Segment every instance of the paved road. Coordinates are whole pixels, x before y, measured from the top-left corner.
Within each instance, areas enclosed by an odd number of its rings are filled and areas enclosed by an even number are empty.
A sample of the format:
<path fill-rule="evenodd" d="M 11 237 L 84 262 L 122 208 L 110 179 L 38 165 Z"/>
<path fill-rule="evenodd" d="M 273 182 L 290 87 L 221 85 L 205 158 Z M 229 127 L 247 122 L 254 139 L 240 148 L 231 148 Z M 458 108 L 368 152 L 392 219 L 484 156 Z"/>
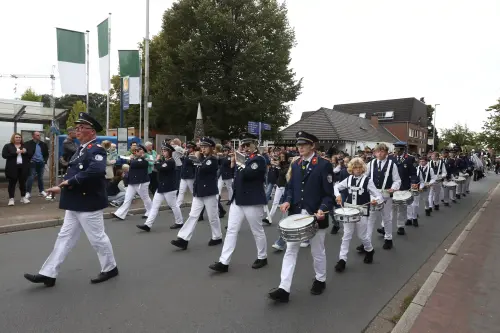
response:
<path fill-rule="evenodd" d="M 487 179 L 472 185 L 473 193 L 459 204 L 436 213 L 432 218 L 420 218 L 421 228 L 409 229 L 406 236 L 394 236 L 395 247 L 390 251 L 382 251 L 382 239 L 376 236 L 374 243 L 376 250 L 374 265 L 363 265 L 361 256 L 351 251 L 347 270 L 341 275 L 335 274 L 333 268 L 338 256 L 340 235 L 327 235 L 328 279 L 326 292 L 321 296 L 313 296 L 308 292 L 314 278 L 309 250 L 301 250 L 295 274 L 290 303 L 276 305 L 268 301 L 267 292 L 278 285 L 282 254 L 269 252 L 269 266 L 255 271 L 250 266 L 256 255 L 255 245 L 248 226 L 243 226 L 229 274 L 218 275 L 208 270 L 208 265 L 219 259 L 221 247 L 208 247 L 209 229 L 207 222 L 200 222 L 187 252 L 177 251 L 170 243 L 177 233 L 167 228 L 173 216 L 168 212 L 161 212 L 153 233 L 141 233 L 135 227 L 141 217 L 133 217 L 123 222 L 107 221 L 107 230 L 113 243 L 121 275 L 116 279 L 100 285 L 89 285 L 89 278 L 99 271 L 97 258 L 84 236 L 66 260 L 55 288 L 45 288 L 31 285 L 21 277 L 24 272 L 36 272 L 52 248 L 58 230 L 53 228 L 0 235 L 0 332 L 44 333 L 91 332 L 148 333 L 165 332 L 186 333 L 197 332 L 204 333 L 331 332 L 356 333 L 361 331 L 429 257 L 457 224 L 473 210 L 500 178 L 492 175 Z M 277 234 L 276 227 L 267 227 L 268 243 L 272 244 Z M 351 249 L 359 243 L 354 240 Z"/>

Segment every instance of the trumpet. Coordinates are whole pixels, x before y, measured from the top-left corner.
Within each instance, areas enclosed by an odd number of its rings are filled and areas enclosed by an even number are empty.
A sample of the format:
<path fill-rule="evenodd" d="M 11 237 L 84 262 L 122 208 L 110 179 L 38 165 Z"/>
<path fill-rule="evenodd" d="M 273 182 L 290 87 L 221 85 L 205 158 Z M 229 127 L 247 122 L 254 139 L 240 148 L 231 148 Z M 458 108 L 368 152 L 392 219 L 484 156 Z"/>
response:
<path fill-rule="evenodd" d="M 195 166 L 197 166 L 201 165 L 201 162 L 199 158 L 194 154 L 190 154 L 189 156 L 188 154 L 188 158 L 192 161 Z"/>
<path fill-rule="evenodd" d="M 235 159 L 236 165 L 237 165 L 239 169 L 241 169 L 245 168 L 245 163 L 247 159 L 246 155 L 238 151 L 235 151 Z"/>

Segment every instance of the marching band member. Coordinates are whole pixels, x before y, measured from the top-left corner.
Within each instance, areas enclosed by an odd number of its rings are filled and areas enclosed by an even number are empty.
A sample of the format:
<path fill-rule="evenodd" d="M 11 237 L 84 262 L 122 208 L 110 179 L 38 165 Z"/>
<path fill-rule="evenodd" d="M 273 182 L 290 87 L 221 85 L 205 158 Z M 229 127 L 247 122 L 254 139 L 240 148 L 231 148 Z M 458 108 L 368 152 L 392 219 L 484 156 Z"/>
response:
<path fill-rule="evenodd" d="M 220 175 L 218 179 L 219 202 L 220 200 L 220 195 L 222 192 L 222 188 L 226 187 L 228 194 L 228 201 L 233 197 L 233 180 L 234 176 L 235 166 L 232 160 L 231 156 L 229 156 L 231 149 L 229 146 L 223 146 L 222 149 L 223 154 L 219 159 L 219 167 Z"/>
<path fill-rule="evenodd" d="M 333 208 L 332 194 L 333 190 L 333 171 L 331 163 L 317 155 L 314 148 L 318 140 L 314 135 L 299 130 L 296 135 L 298 148 L 301 158 L 292 164 L 292 174 L 287 189 L 284 202 L 281 206 L 282 213 L 288 211 L 290 215 L 301 214 L 314 215 L 317 220 L 319 229 L 310 241 L 311 251 L 314 263 L 315 277 L 311 290 L 311 294 L 318 295 L 322 293 L 326 287 L 326 258 L 324 242 L 326 228 L 328 228 L 328 214 L 324 214 Z M 290 289 L 300 246 L 299 242 L 287 242 L 287 246 L 283 261 L 281 273 L 281 281 L 279 287 L 268 294 L 272 300 L 283 302 L 289 302 Z"/>
<path fill-rule="evenodd" d="M 418 164 L 414 157 L 404 152 L 406 145 L 395 145 L 395 150 L 396 154 L 395 158 L 398 168 L 398 172 L 401 179 L 401 186 L 399 190 L 403 191 L 418 190 L 419 186 L 419 182 L 416 174 L 417 172 L 416 168 Z M 402 210 L 398 210 L 397 223 L 398 228 L 397 233 L 399 235 L 404 235 L 405 233 L 404 225 L 410 226 L 412 225 L 416 227 L 418 226 L 418 215 L 417 217 L 418 200 L 414 200 L 411 205 L 407 205 L 407 209 L 406 213 Z"/>
<path fill-rule="evenodd" d="M 465 185 L 465 193 L 469 194 L 470 192 L 470 184 L 473 177 L 474 171 L 474 162 L 471 155 L 470 155 L 465 159 L 467 167 L 466 173 L 470 176 L 466 178 Z"/>
<path fill-rule="evenodd" d="M 111 243 L 105 231 L 103 215 L 103 209 L 108 206 L 106 191 L 105 171 L 106 167 L 106 150 L 100 145 L 95 143 L 96 133 L 102 131 L 102 126 L 92 117 L 87 113 L 81 112 L 77 121 L 76 134 L 81 144 L 70 160 L 64 180 L 60 185 L 46 190 L 50 194 L 57 194 L 61 192 L 59 208 L 66 210 L 63 224 L 59 232 L 52 252 L 46 260 L 38 274 L 24 274 L 25 279 L 33 283 L 43 283 L 47 288 L 55 285 L 60 266 L 74 246 L 76 245 L 82 230 L 97 253 L 101 268 L 101 273 L 95 278 L 90 280 L 92 284 L 104 282 L 118 275 L 118 271 Z"/>
<path fill-rule="evenodd" d="M 435 175 L 436 175 L 437 181 L 430 187 L 429 196 L 429 203 L 430 207 L 433 207 L 437 211 L 440 207 L 439 205 L 442 186 L 442 181 L 446 178 L 447 174 L 445 165 L 444 161 L 440 157 L 439 152 L 432 152 L 432 159 L 430 163 L 430 167 L 432 168 Z"/>
<path fill-rule="evenodd" d="M 128 176 L 128 184 L 123 204 L 112 214 L 117 218 L 121 220 L 125 219 L 130 208 L 132 201 L 137 192 L 144 203 L 146 211 L 142 218 L 147 218 L 149 214 L 152 204 L 152 202 L 149 196 L 149 184 L 150 180 L 148 172 L 149 163 L 145 156 L 146 148 L 142 145 L 137 145 L 137 148 L 133 151 L 133 155 L 130 155 L 130 170 Z"/>
<path fill-rule="evenodd" d="M 286 177 L 287 172 L 289 168 L 289 163 L 287 160 L 286 153 L 283 152 L 279 154 L 278 161 L 274 160 L 271 163 L 272 165 L 269 171 L 268 178 L 272 171 L 271 170 L 275 169 L 277 174 L 276 179 L 276 187 L 272 205 L 271 209 L 267 218 L 262 221 L 271 225 L 272 219 L 277 209 L 281 203 L 283 194 L 285 193 L 285 187 L 287 182 Z"/>
<path fill-rule="evenodd" d="M 176 164 L 171 154 L 175 151 L 175 148 L 166 142 L 163 142 L 161 149 L 161 154 L 157 155 L 157 159 L 153 167 L 157 170 L 158 180 L 158 186 L 153 198 L 152 205 L 147 221 L 142 225 L 137 225 L 137 228 L 149 232 L 156 218 L 162 202 L 165 200 L 170 208 L 171 208 L 174 216 L 175 222 L 170 228 L 173 229 L 181 228 L 183 223 L 183 219 L 181 211 L 177 203 L 176 193 L 177 191 L 177 181 Z"/>
<path fill-rule="evenodd" d="M 264 212 L 263 206 L 267 203 L 264 187 L 266 168 L 266 161 L 262 155 L 260 155 L 257 149 L 258 139 L 255 135 L 249 133 L 245 133 L 241 135 L 240 141 L 248 157 L 245 162 L 244 167 L 237 168 L 234 184 L 234 195 L 230 198 L 231 204 L 229 212 L 228 225 L 227 231 L 221 255 L 219 261 L 209 266 L 210 269 L 219 272 L 228 272 L 229 264 L 236 245 L 238 233 L 245 218 L 249 224 L 254 237 L 257 248 L 257 258 L 251 268 L 258 269 L 267 265 L 267 242 L 265 233 L 261 222 Z M 231 163 L 234 165 L 236 161 L 233 154 Z"/>
<path fill-rule="evenodd" d="M 213 156 L 213 150 L 215 147 L 215 142 L 206 136 L 200 139 L 201 154 L 197 152 L 198 162 L 195 161 L 196 168 L 195 178 L 193 186 L 193 199 L 190 212 L 189 217 L 180 230 L 177 239 L 171 241 L 171 244 L 186 251 L 189 242 L 192 236 L 202 210 L 206 207 L 207 212 L 212 233 L 212 236 L 208 244 L 210 246 L 214 246 L 222 243 L 222 236 L 219 216 L 218 213 L 218 202 L 217 197 L 218 193 L 217 182 L 218 163 L 216 157 Z"/>
<path fill-rule="evenodd" d="M 194 142 L 188 142 L 186 145 L 186 150 L 184 155 L 181 160 L 182 160 L 182 164 L 180 174 L 180 179 L 181 177 L 177 199 L 177 205 L 180 207 L 183 203 L 184 198 L 185 194 L 188 189 L 193 195 L 193 187 L 195 175 L 195 167 L 192 160 L 188 156 L 194 156 L 194 150 L 196 146 Z"/>
<path fill-rule="evenodd" d="M 465 160 L 465 156 L 461 153 L 461 148 L 457 147 L 455 147 L 456 153 L 456 172 L 457 170 L 456 176 L 459 177 L 460 173 L 460 172 L 465 173 L 466 173 L 467 169 L 467 164 Z M 457 184 L 456 195 L 457 199 L 461 199 L 462 195 L 464 197 L 466 196 L 465 191 L 465 182 L 462 182 Z"/>
<path fill-rule="evenodd" d="M 382 220 L 382 228 L 376 230 L 384 234 L 384 242 L 383 249 L 390 250 L 393 246 L 392 236 L 393 230 L 393 215 L 392 194 L 400 188 L 401 184 L 401 179 L 399 175 L 396 163 L 392 159 L 388 158 L 388 148 L 384 143 L 376 145 L 375 149 L 376 159 L 372 160 L 365 175 L 370 176 L 374 183 L 377 189 L 381 191 L 385 201 L 384 207 L 381 211 L 373 213 L 369 215 L 367 232 L 369 239 L 371 239 L 375 223 L 378 216 L 381 216 Z M 363 247 L 358 245 L 357 250 L 362 252 Z"/>
<path fill-rule="evenodd" d="M 433 187 L 436 182 L 437 178 L 432 168 L 428 163 L 427 157 L 423 156 L 420 159 L 420 165 L 417 169 L 417 176 L 421 182 L 419 187 L 420 191 L 426 190 Z M 429 194 L 427 198 L 424 197 L 424 205 L 426 216 L 431 216 L 432 209 L 434 201 L 434 196 L 429 189 Z M 414 202 L 415 201 L 419 201 L 419 198 L 415 198 Z M 418 203 L 415 207 L 418 209 L 419 205 Z"/>
<path fill-rule="evenodd" d="M 336 272 L 343 272 L 346 267 L 347 256 L 351 239 L 355 228 L 357 229 L 357 236 L 362 242 L 365 254 L 364 263 L 371 264 L 373 261 L 374 250 L 370 238 L 367 233 L 368 221 L 368 217 L 370 213 L 370 205 L 382 204 L 384 200 L 381 193 L 375 186 L 371 178 L 365 175 L 367 168 L 365 162 L 360 158 L 354 158 L 349 162 L 348 167 L 349 177 L 334 185 L 334 191 L 336 198 L 336 202 L 342 206 L 342 199 L 340 191 L 347 189 L 348 194 L 343 207 L 351 207 L 360 208 L 364 213 L 359 222 L 355 223 L 344 223 L 344 231 L 340 251 L 339 260 L 335 267 Z M 370 196 L 374 198 L 372 201 Z"/>
<path fill-rule="evenodd" d="M 455 163 L 454 154 L 448 150 L 444 150 L 444 160 L 447 173 L 447 175 L 446 179 L 449 181 L 453 180 L 456 173 L 456 168 Z M 453 203 L 457 203 L 455 195 L 455 191 L 452 190 L 443 186 L 443 190 L 444 204 L 445 206 L 449 206 L 449 204 L 450 198 Z"/>

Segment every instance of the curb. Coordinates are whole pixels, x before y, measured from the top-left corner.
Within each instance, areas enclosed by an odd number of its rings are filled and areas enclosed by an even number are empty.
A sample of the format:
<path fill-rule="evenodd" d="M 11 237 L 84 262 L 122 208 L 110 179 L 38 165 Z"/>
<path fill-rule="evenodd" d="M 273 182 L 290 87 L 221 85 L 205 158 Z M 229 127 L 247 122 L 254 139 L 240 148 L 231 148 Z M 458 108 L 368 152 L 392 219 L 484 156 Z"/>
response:
<path fill-rule="evenodd" d="M 493 195 L 500 190 L 500 182 L 490 193 L 488 197 L 480 209 L 475 214 L 449 249 L 433 270 L 408 307 L 390 333 L 408 333 L 412 328 L 416 320 L 423 309 L 434 290 L 447 268 L 459 251 L 460 247 L 471 231 L 486 208 L 492 200 Z"/>
<path fill-rule="evenodd" d="M 25 223 L 14 224 L 5 226 L 0 226 L 0 234 L 10 233 L 29 230 L 60 226 L 64 221 L 64 217 L 57 218 L 48 220 L 37 221 Z M 135 209 L 130 209 L 127 215 L 136 215 L 145 213 L 145 208 L 137 208 Z M 115 217 L 110 213 L 107 212 L 103 214 L 104 219 L 110 219 Z M 160 206 L 160 211 L 171 210 L 167 205 Z M 180 207 L 181 208 L 191 207 L 191 203 L 183 203 Z M 225 200 L 221 200 L 221 203 L 227 201 Z"/>

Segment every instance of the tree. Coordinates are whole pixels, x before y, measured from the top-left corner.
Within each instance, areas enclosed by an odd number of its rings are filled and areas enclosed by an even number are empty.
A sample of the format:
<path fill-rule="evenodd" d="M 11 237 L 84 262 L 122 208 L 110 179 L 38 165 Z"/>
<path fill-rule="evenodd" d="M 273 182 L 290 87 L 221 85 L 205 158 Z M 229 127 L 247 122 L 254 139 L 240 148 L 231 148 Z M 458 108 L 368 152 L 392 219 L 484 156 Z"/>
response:
<path fill-rule="evenodd" d="M 434 117 L 435 109 L 432 105 L 428 104 L 426 104 L 427 110 L 427 121 L 428 137 L 432 137 L 435 134 L 434 143 L 434 146 L 436 150 L 440 145 L 440 141 L 437 129 L 435 133 L 434 132 Z M 427 149 L 430 150 L 432 149 L 432 145 L 428 145 Z M 425 103 L 424 98 L 421 98 L 421 102 Z"/>
<path fill-rule="evenodd" d="M 441 130 L 441 138 L 442 148 L 449 146 L 450 144 L 459 146 L 463 149 L 468 151 L 472 148 L 476 147 L 477 143 L 477 134 L 469 129 L 466 124 L 463 126 L 459 124 L 455 124 L 451 129 L 445 129 Z"/>
<path fill-rule="evenodd" d="M 246 129 L 248 121 L 262 121 L 271 125 L 272 131 L 263 133 L 264 137 L 275 137 L 280 127 L 287 125 L 291 111 L 287 103 L 296 100 L 301 90 L 302 80 L 296 80 L 294 71 L 290 67 L 290 52 L 295 43 L 295 34 L 288 21 L 286 4 L 278 4 L 277 0 L 180 0 L 164 13 L 162 31 L 150 42 L 150 81 L 153 106 L 150 119 L 153 126 L 165 132 L 193 136 L 198 101 L 202 106 L 205 123 L 211 124 L 206 130 L 206 134 L 224 140 L 233 138 Z"/>
<path fill-rule="evenodd" d="M 81 101 L 77 101 L 72 107 L 72 108 L 69 113 L 66 122 L 66 128 L 71 127 L 73 127 L 76 120 L 79 119 L 79 113 L 81 112 L 85 112 L 86 108 L 86 104 Z"/>
<path fill-rule="evenodd" d="M 27 89 L 26 89 L 24 93 L 22 94 L 21 99 L 22 100 L 26 101 L 41 102 L 42 100 L 42 96 L 36 94 L 34 90 L 33 91 L 31 87 Z"/>
<path fill-rule="evenodd" d="M 482 129 L 484 130 L 479 134 L 479 139 L 486 144 L 490 148 L 494 148 L 497 152 L 500 148 L 500 99 L 498 99 L 497 104 L 493 105 L 485 110 L 490 113 L 487 119 L 484 123 Z"/>

